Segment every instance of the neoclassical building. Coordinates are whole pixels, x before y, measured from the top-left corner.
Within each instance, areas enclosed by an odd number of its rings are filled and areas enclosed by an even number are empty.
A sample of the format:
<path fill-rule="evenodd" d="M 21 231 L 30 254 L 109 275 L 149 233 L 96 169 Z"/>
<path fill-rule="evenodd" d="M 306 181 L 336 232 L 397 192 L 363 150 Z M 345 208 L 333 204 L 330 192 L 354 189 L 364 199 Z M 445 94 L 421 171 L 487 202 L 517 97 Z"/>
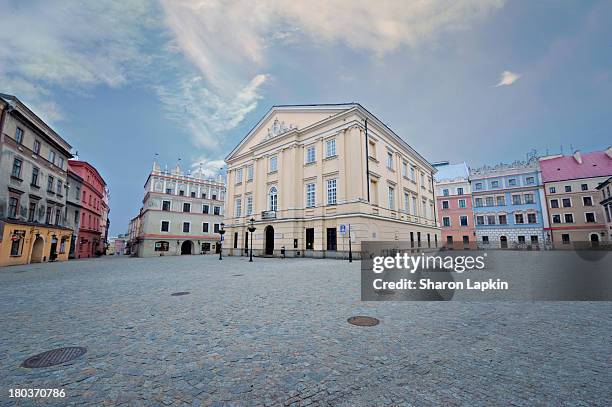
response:
<path fill-rule="evenodd" d="M 223 182 L 205 177 L 201 170 L 185 174 L 178 165 L 172 171 L 162 170 L 158 164 L 154 163 L 153 168 L 145 183 L 143 205 L 138 215 L 130 221 L 128 232 L 129 236 L 128 249 L 131 255 L 141 257 L 176 255 L 206 254 L 216 252 L 220 239 L 219 230 L 223 221 L 225 186 Z"/>
<path fill-rule="evenodd" d="M 437 223 L 433 187 L 434 167 L 381 121 L 358 103 L 345 104 L 273 106 L 225 159 L 228 167 L 224 251 L 231 255 L 245 255 L 250 242 L 247 229 L 250 219 L 254 219 L 253 253 L 259 255 L 280 255 L 283 248 L 286 256 L 347 257 L 350 237 L 353 252 L 359 252 L 363 240 L 391 241 L 398 240 L 411 242 L 416 247 L 434 247 L 439 244 L 440 230 Z"/>

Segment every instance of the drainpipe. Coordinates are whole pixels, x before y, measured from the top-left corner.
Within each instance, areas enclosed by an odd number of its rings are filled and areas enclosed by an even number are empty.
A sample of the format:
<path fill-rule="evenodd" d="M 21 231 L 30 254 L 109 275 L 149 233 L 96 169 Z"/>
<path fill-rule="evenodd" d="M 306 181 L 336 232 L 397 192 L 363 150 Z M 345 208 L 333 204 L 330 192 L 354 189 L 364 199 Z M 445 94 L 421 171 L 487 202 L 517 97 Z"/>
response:
<path fill-rule="evenodd" d="M 369 169 L 369 150 L 368 129 L 368 120 L 366 116 L 365 121 L 365 140 L 366 162 L 366 176 L 367 194 L 367 198 L 369 204 L 370 202 L 370 190 Z"/>
<path fill-rule="evenodd" d="M 434 178 L 434 174 L 435 173 L 431 172 L 431 185 L 433 196 L 433 207 L 434 221 L 437 227 L 437 217 L 436 200 L 435 191 Z"/>

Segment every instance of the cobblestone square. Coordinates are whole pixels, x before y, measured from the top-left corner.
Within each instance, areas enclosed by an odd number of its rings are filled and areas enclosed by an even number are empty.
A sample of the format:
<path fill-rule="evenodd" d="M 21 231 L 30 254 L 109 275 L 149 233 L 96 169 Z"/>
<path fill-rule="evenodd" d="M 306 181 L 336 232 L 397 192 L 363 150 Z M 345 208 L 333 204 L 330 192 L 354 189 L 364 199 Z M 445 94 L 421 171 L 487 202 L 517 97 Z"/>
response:
<path fill-rule="evenodd" d="M 2 316 L 0 378 L 3 405 L 100 405 L 153 406 L 263 405 L 396 406 L 453 406 L 610 405 L 612 382 L 610 371 L 612 304 L 603 302 L 360 302 L 360 262 L 307 259 L 256 259 L 252 264 L 244 257 L 184 256 L 140 259 L 120 257 L 12 267 L 0 269 L 0 312 Z M 20 367 L 28 356 L 63 346 L 84 346 L 87 354 L 63 365 L 37 369 Z M 8 399 L 11 388 L 60 388 L 66 390 L 66 399 Z M 348 325 L 347 318 L 357 315 L 374 316 L 382 322 L 373 328 Z M 190 292 L 181 296 L 170 295 L 177 292 Z"/>

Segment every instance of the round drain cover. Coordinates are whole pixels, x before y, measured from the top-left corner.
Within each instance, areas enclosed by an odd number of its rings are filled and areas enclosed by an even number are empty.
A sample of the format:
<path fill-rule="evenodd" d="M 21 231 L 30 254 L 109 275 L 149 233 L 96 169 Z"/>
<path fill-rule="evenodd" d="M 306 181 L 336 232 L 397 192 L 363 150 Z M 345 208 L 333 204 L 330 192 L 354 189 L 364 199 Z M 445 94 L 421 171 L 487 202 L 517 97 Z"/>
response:
<path fill-rule="evenodd" d="M 355 316 L 348 318 L 348 320 L 347 321 L 351 324 L 358 326 L 374 326 L 378 325 L 380 321 L 377 319 L 372 317 L 364 316 Z"/>
<path fill-rule="evenodd" d="M 28 368 L 42 368 L 62 364 L 79 357 L 83 355 L 87 352 L 87 349 L 83 347 L 65 347 L 51 350 L 38 354 L 27 359 L 23 362 L 22 366 Z"/>
<path fill-rule="evenodd" d="M 182 291 L 184 292 L 180 292 L 172 293 L 171 296 L 181 296 L 190 294 L 190 292 Z"/>

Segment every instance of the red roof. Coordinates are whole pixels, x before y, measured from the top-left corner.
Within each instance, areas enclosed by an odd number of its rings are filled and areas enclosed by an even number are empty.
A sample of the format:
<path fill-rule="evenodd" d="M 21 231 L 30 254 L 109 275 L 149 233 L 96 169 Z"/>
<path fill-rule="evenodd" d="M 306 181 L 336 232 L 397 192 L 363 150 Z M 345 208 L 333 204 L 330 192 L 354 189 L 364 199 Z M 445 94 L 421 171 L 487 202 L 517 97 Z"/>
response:
<path fill-rule="evenodd" d="M 572 156 L 565 156 L 549 159 L 540 159 L 540 165 L 542 176 L 544 182 L 550 182 L 604 176 L 612 176 L 612 158 L 607 155 L 605 151 L 597 151 L 588 153 L 581 153 L 582 163 L 580 163 Z"/>

